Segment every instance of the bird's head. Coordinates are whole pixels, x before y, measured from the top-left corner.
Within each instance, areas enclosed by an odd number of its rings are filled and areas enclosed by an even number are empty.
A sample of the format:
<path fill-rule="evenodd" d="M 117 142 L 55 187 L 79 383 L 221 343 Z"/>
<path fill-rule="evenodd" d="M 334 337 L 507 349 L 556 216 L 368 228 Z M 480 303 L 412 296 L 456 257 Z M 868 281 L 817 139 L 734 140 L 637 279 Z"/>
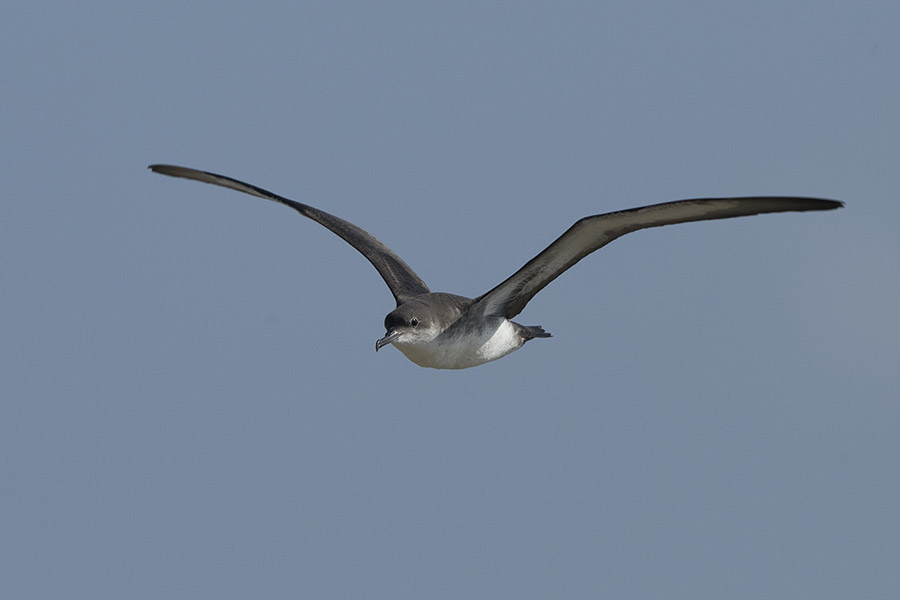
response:
<path fill-rule="evenodd" d="M 395 344 L 399 346 L 413 346 L 427 344 L 435 339 L 441 332 L 440 328 L 423 307 L 414 302 L 410 302 L 399 307 L 387 315 L 384 322 L 386 332 L 385 336 L 376 341 L 376 351 L 387 344 Z"/>

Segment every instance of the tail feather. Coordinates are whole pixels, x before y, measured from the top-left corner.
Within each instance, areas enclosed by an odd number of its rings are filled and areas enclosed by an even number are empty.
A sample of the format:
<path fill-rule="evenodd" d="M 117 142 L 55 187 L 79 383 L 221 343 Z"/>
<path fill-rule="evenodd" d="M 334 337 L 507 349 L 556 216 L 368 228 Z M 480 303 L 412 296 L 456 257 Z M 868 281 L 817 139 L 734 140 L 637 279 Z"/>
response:
<path fill-rule="evenodd" d="M 525 341 L 527 341 L 536 338 L 545 338 L 552 337 L 552 335 L 544 330 L 541 326 L 525 326 L 519 325 L 519 329 Z"/>

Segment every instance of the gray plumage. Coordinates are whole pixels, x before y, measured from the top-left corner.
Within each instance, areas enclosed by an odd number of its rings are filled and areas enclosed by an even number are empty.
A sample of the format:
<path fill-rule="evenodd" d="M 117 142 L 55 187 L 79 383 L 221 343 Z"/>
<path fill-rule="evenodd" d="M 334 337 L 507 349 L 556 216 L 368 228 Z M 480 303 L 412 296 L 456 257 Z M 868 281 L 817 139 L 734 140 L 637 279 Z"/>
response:
<path fill-rule="evenodd" d="M 780 212 L 829 210 L 841 207 L 843 203 L 833 200 L 799 197 L 748 197 L 681 200 L 586 217 L 578 221 L 551 244 L 507 279 L 486 293 L 474 299 L 443 293 L 432 293 L 424 282 L 407 264 L 376 238 L 356 225 L 318 209 L 229 177 L 183 167 L 157 164 L 149 167 L 154 172 L 218 185 L 284 204 L 331 230 L 360 252 L 377 270 L 394 296 L 397 306 L 385 319 L 386 335 L 376 342 L 376 350 L 391 343 L 415 363 L 425 367 L 456 369 L 466 368 L 501 358 L 531 339 L 551 336 L 538 326 L 524 326 L 511 321 L 541 289 L 583 258 L 621 236 L 637 230 L 673 224 Z"/>

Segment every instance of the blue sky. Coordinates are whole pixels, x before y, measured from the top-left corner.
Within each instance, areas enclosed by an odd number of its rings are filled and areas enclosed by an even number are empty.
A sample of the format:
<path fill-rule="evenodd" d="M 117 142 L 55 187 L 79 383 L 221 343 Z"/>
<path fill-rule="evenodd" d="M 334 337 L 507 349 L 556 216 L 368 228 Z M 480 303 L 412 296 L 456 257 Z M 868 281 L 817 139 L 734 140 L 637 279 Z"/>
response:
<path fill-rule="evenodd" d="M 900 7 L 894 2 L 263 3 L 87 3 L 68 5 L 13 2 L 0 23 L 0 165 L 6 195 L 0 206 L 0 399 L 0 566 L 0 596 L 11 598 L 661 598 L 896 598 L 900 592 L 900 315 L 900 111 Z M 680 198 L 766 193 L 843 199 L 846 209 L 826 214 L 779 215 L 671 227 L 628 235 L 585 260 L 540 293 L 517 320 L 554 333 L 497 362 L 458 373 L 420 369 L 394 349 L 373 352 L 393 299 L 372 267 L 334 235 L 283 207 L 219 188 L 152 175 L 145 165 L 164 161 L 229 174 L 339 215 L 371 231 L 410 263 L 432 289 L 476 296 L 506 278 L 581 216 Z"/>

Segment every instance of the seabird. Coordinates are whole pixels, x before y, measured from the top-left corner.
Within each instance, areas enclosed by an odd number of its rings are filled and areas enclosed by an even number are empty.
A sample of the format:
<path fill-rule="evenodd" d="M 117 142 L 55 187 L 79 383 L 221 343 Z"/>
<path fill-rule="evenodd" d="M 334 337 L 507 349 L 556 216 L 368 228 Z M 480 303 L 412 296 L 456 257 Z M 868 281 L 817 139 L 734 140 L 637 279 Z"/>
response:
<path fill-rule="evenodd" d="M 425 283 L 402 259 L 376 238 L 356 225 L 308 205 L 291 200 L 261 188 L 226 176 L 179 166 L 156 164 L 148 166 L 153 172 L 218 185 L 286 205 L 332 231 L 360 252 L 377 270 L 395 298 L 396 308 L 387 315 L 384 322 L 386 334 L 375 343 L 376 351 L 391 343 L 416 365 L 437 369 L 462 369 L 477 366 L 506 356 L 533 338 L 551 337 L 541 326 L 525 326 L 511 321 L 539 291 L 583 258 L 621 236 L 642 229 L 680 223 L 728 218 L 778 212 L 828 210 L 844 206 L 840 201 L 801 197 L 750 197 L 694 199 L 669 202 L 586 217 L 578 221 L 550 245 L 499 285 L 474 299 L 447 293 L 431 292 Z"/>

